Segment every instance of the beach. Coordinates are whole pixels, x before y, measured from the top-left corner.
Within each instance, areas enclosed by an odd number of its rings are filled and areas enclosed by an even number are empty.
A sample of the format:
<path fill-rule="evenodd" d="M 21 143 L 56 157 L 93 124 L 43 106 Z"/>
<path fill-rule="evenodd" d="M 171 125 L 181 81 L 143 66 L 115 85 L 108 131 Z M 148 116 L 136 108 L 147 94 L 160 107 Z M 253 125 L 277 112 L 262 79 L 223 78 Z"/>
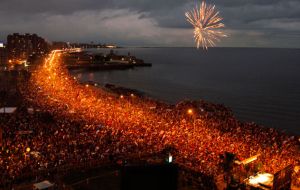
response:
<path fill-rule="evenodd" d="M 151 97 L 171 104 L 175 104 L 183 100 L 205 100 L 211 102 L 222 104 L 232 109 L 237 118 L 246 122 L 252 122 L 286 131 L 292 134 L 299 134 L 300 119 L 300 77 L 298 73 L 300 72 L 300 66 L 298 60 L 300 56 L 299 49 L 277 49 L 255 48 L 213 48 L 208 51 L 199 50 L 192 48 L 120 48 L 115 51 L 119 54 L 127 54 L 128 52 L 154 65 L 150 68 L 139 68 L 123 71 L 112 71 L 82 72 L 72 71 L 70 72 L 82 82 L 93 81 L 103 85 L 107 83 L 113 84 L 127 88 L 136 89 L 146 94 Z M 91 52 L 109 52 L 109 50 L 90 49 Z"/>
<path fill-rule="evenodd" d="M 237 120 L 231 111 L 222 105 L 203 101 L 183 101 L 173 105 L 151 99 L 136 96 L 132 94 L 125 95 L 113 93 L 88 85 L 81 85 L 77 78 L 72 77 L 61 64 L 60 51 L 53 51 L 46 63 L 39 66 L 30 78 L 29 82 L 20 87 L 20 92 L 24 98 L 22 106 L 16 114 L 2 118 L 1 122 L 6 132 L 4 136 L 5 142 L 3 152 L 4 157 L 0 161 L 7 164 L 9 168 L 0 168 L 3 174 L 2 183 L 6 185 L 14 182 L 32 178 L 36 174 L 42 179 L 46 172 L 52 178 L 57 174 L 82 167 L 86 169 L 93 166 L 123 163 L 125 161 L 154 163 L 153 158 L 157 157 L 163 160 L 165 153 L 172 154 L 176 163 L 183 170 L 189 171 L 201 189 L 214 189 L 217 177 L 223 173 L 222 164 L 222 157 L 229 153 L 233 154 L 237 160 L 243 161 L 252 156 L 259 155 L 258 161 L 261 171 L 275 174 L 286 167 L 299 165 L 299 141 L 298 136 L 292 136 L 271 128 L 265 128 L 253 123 L 243 123 Z M 21 130 L 30 134 L 26 137 L 19 136 Z M 34 113 L 29 115 L 26 110 L 32 106 Z M 292 180 L 296 181 L 297 177 Z"/>

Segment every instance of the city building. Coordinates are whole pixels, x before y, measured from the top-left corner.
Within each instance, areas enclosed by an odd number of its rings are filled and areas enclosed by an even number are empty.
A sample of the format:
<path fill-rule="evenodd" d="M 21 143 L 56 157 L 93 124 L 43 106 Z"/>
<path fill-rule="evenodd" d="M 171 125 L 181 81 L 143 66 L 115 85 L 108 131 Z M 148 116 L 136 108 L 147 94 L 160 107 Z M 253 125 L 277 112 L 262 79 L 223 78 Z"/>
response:
<path fill-rule="evenodd" d="M 5 47 L 3 43 L 0 43 L 0 65 L 3 65 L 7 63 L 7 52 Z"/>
<path fill-rule="evenodd" d="M 70 53 L 64 56 L 64 63 L 68 65 L 76 65 L 80 64 L 78 65 L 87 64 L 92 64 L 93 62 L 93 56 L 88 54 L 84 52 L 74 52 Z"/>
<path fill-rule="evenodd" d="M 34 55 L 38 55 L 39 56 L 43 55 L 49 51 L 49 46 L 45 39 L 42 38 L 35 34 L 29 34 L 27 33 L 23 35 L 16 33 L 7 36 L 7 54 L 9 62 L 17 63 L 21 63 L 27 60 L 30 56 Z"/>
<path fill-rule="evenodd" d="M 51 49 L 55 50 L 60 49 L 64 49 L 69 48 L 69 46 L 67 42 L 52 42 Z"/>
<path fill-rule="evenodd" d="M 107 63 L 111 63 L 128 64 L 144 64 L 144 61 L 140 59 L 138 59 L 134 56 L 131 56 L 130 51 L 127 56 L 125 55 L 118 55 L 114 53 L 114 50 L 111 50 L 109 54 L 105 56 L 105 62 Z"/>

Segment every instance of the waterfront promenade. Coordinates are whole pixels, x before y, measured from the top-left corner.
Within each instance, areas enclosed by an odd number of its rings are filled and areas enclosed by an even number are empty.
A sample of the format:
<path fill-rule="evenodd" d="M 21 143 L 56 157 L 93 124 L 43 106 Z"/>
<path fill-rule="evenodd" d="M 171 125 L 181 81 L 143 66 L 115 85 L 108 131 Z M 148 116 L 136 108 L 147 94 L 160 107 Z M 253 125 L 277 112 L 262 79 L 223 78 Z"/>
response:
<path fill-rule="evenodd" d="M 29 84 L 22 87 L 22 91 L 27 106 L 33 106 L 47 114 L 38 117 L 45 119 L 45 122 L 25 121 L 24 130 L 31 125 L 38 127 L 33 129 L 35 131 L 32 138 L 18 138 L 12 142 L 14 135 L 8 136 L 9 142 L 3 146 L 9 150 L 6 156 L 0 158 L 1 163 L 6 163 L 8 167 L 1 167 L 1 171 L 8 177 L 13 179 L 25 172 L 42 167 L 47 168 L 58 167 L 67 163 L 78 163 L 93 160 L 109 160 L 110 156 L 125 158 L 135 153 L 137 157 L 146 153 L 159 153 L 167 147 L 171 147 L 177 151 L 173 152 L 175 160 L 180 166 L 202 174 L 210 179 L 216 178 L 222 171 L 220 156 L 226 152 L 235 153 L 238 159 L 242 160 L 254 155 L 260 154 L 261 171 L 269 172 L 273 174 L 291 164 L 298 165 L 300 156 L 299 145 L 299 137 L 286 135 L 273 129 L 263 128 L 253 124 L 243 124 L 236 120 L 230 111 L 220 105 L 209 104 L 204 102 L 185 102 L 172 106 L 155 101 L 134 96 L 119 96 L 100 89 L 93 88 L 88 85 L 80 85 L 78 81 L 68 73 L 67 69 L 63 67 L 60 60 L 62 55 L 60 51 L 53 51 L 46 62 L 32 74 Z M 29 146 L 31 151 L 39 152 L 41 157 L 28 159 L 22 152 Z M 213 182 L 202 180 L 199 185 L 204 189 L 214 189 Z M 4 129 L 10 131 L 9 126 L 4 126 Z"/>

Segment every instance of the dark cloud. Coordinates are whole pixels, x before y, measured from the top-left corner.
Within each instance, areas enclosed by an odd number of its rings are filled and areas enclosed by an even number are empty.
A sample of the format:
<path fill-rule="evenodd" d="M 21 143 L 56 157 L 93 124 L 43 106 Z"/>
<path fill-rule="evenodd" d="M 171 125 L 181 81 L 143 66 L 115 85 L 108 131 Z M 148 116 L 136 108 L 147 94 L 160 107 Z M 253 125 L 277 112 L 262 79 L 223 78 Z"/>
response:
<path fill-rule="evenodd" d="M 97 41 L 111 41 L 124 44 L 133 45 L 153 44 L 156 45 L 193 45 L 192 36 L 192 27 L 185 21 L 184 13 L 195 6 L 195 0 L 166 0 L 162 1 L 158 0 L 104 0 L 0 0 L 0 39 L 4 39 L 8 33 L 17 32 L 35 32 L 52 40 L 86 41 L 90 40 Z M 229 46 L 281 46 L 285 43 L 287 47 L 300 47 L 297 43 L 300 39 L 299 32 L 300 34 L 300 0 L 207 0 L 207 2 L 215 4 L 223 17 L 230 37 L 224 40 L 220 45 Z"/>

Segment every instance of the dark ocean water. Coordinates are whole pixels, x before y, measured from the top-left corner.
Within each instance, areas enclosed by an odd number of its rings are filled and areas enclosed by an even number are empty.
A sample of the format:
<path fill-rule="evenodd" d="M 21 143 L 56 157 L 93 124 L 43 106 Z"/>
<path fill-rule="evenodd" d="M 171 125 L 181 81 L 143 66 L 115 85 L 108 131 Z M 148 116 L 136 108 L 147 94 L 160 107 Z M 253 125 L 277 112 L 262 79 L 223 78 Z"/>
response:
<path fill-rule="evenodd" d="M 153 64 L 153 68 L 138 68 L 130 70 L 120 71 L 74 72 L 72 73 L 84 81 L 95 81 L 101 83 L 111 83 L 130 88 L 138 89 L 152 97 L 172 103 L 185 99 L 197 100 L 202 99 L 213 102 L 223 104 L 233 110 L 237 118 L 243 121 L 253 121 L 259 124 L 284 130 L 290 133 L 294 133 L 300 135 L 300 49 L 272 49 L 250 48 L 212 48 L 207 51 L 190 48 L 126 48 L 114 50 L 119 54 L 126 54 L 129 52 L 139 58 Z M 110 50 L 90 50 L 94 52 L 107 52 Z"/>

